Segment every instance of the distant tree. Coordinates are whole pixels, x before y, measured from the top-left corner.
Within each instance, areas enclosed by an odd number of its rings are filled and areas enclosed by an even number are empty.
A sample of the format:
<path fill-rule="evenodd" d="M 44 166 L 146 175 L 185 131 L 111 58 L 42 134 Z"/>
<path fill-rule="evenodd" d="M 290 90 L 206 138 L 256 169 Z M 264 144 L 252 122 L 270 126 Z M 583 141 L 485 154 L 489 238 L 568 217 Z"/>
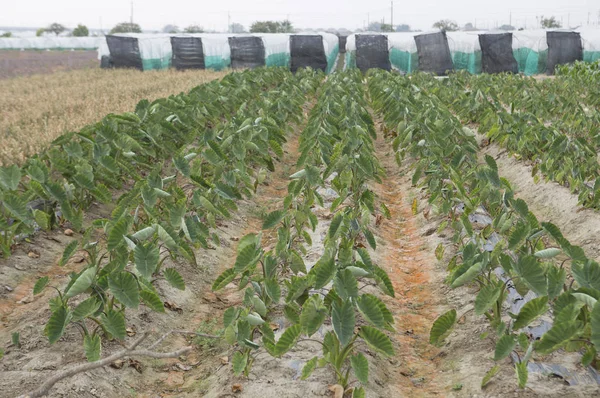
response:
<path fill-rule="evenodd" d="M 59 35 L 67 29 L 61 24 L 57 23 L 52 23 L 46 30 L 47 32 L 51 32 L 55 34 L 57 36 Z"/>
<path fill-rule="evenodd" d="M 168 24 L 164 26 L 162 30 L 163 33 L 178 33 L 179 31 L 179 30 L 178 26 L 169 24 Z"/>
<path fill-rule="evenodd" d="M 367 31 L 377 32 L 381 32 L 382 25 L 380 22 L 374 21 L 375 22 L 371 22 L 367 27 Z"/>
<path fill-rule="evenodd" d="M 39 28 L 38 30 L 37 28 L 36 35 L 38 37 L 40 37 L 44 35 L 45 32 L 46 34 L 46 29 L 44 28 Z"/>
<path fill-rule="evenodd" d="M 0 38 L 8 38 L 12 37 L 12 32 L 6 32 L 2 34 L 1 33 Z"/>
<path fill-rule="evenodd" d="M 476 29 L 472 23 L 468 23 L 464 25 L 463 30 L 464 31 L 475 31 Z"/>
<path fill-rule="evenodd" d="M 390 24 L 381 24 L 380 28 L 381 32 L 393 32 L 394 30 L 392 25 Z"/>
<path fill-rule="evenodd" d="M 250 33 L 293 33 L 294 29 L 292 24 L 288 19 L 283 21 L 257 21 L 252 24 L 250 28 Z"/>
<path fill-rule="evenodd" d="M 411 30 L 410 26 L 407 24 L 401 24 L 396 27 L 396 31 L 399 32 L 410 32 Z"/>
<path fill-rule="evenodd" d="M 550 18 L 544 18 L 542 15 L 540 23 L 542 28 L 547 29 L 557 28 L 561 28 L 561 24 L 559 21 L 558 22 L 554 16 L 548 17 Z"/>
<path fill-rule="evenodd" d="M 122 33 L 142 33 L 142 30 L 139 24 L 127 22 L 123 22 L 116 25 L 110 30 L 109 34 Z"/>
<path fill-rule="evenodd" d="M 245 33 L 246 31 L 245 27 L 242 24 L 238 23 L 232 23 L 230 27 L 230 31 L 233 33 Z"/>
<path fill-rule="evenodd" d="M 279 28 L 280 32 L 278 33 L 294 33 L 294 29 L 292 24 L 291 21 L 287 20 L 285 20 L 280 23 L 280 27 Z"/>
<path fill-rule="evenodd" d="M 184 33 L 204 33 L 204 28 L 198 25 L 190 25 L 184 29 Z"/>
<path fill-rule="evenodd" d="M 89 36 L 89 32 L 88 28 L 84 25 L 80 24 L 78 24 L 76 28 L 72 30 L 72 36 L 79 37 L 85 37 Z"/>
<path fill-rule="evenodd" d="M 451 20 L 445 19 L 447 20 L 441 20 L 433 24 L 433 28 L 437 28 L 443 31 L 456 31 L 458 30 L 458 26 L 456 22 Z"/>
<path fill-rule="evenodd" d="M 509 31 L 513 31 L 517 29 L 513 26 L 508 24 L 504 24 L 499 27 L 499 30 Z"/>

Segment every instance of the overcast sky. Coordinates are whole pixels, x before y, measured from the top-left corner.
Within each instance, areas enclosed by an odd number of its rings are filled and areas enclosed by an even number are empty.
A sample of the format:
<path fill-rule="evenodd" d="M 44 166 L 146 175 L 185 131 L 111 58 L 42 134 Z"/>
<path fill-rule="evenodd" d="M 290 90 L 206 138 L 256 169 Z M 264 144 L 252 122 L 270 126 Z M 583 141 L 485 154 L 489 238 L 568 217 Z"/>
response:
<path fill-rule="evenodd" d="M 205 0 L 133 0 L 133 19 L 145 30 L 160 30 L 165 24 L 173 24 L 182 28 L 191 24 L 198 24 L 209 30 L 227 30 L 228 12 L 232 21 L 243 24 L 247 28 L 255 20 L 277 20 L 289 18 L 296 28 L 346 28 L 351 30 L 361 28 L 370 20 L 390 22 L 390 0 L 384 0 Z M 571 27 L 592 23 L 597 25 L 600 17 L 600 0 L 448 0 L 424 0 L 402 1 L 396 0 L 394 6 L 394 24 L 407 23 L 414 29 L 428 30 L 435 21 L 444 18 L 454 19 L 460 26 L 470 22 L 482 28 L 492 28 L 509 23 L 512 14 L 512 24 L 518 27 L 536 27 L 536 16 L 542 15 L 547 16 L 554 15 L 566 27 L 569 20 Z M 130 0 L 4 0 L 0 14 L 0 26 L 41 27 L 57 21 L 70 28 L 81 22 L 91 28 L 109 29 L 117 23 L 130 20 Z"/>

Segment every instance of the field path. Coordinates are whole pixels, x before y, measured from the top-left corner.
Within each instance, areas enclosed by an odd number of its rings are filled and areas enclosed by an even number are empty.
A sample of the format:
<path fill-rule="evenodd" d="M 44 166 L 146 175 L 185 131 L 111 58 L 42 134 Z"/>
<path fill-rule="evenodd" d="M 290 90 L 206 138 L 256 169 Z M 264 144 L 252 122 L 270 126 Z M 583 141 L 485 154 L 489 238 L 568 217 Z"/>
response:
<path fill-rule="evenodd" d="M 410 192 L 411 188 L 409 179 L 396 164 L 390 145 L 382 136 L 381 131 L 376 144 L 377 155 L 387 175 L 381 184 L 377 184 L 373 187 L 380 200 L 390 209 L 391 220 L 383 219 L 377 230 L 380 244 L 377 251 L 378 264 L 386 270 L 394 286 L 396 298 L 385 297 L 385 302 L 394 315 L 397 332 L 393 335 L 396 345 L 396 357 L 392 360 L 397 362 L 390 372 L 390 389 L 399 396 L 415 397 L 442 394 L 448 389 L 440 371 L 440 363 L 439 350 L 429 344 L 429 332 L 432 324 L 440 312 L 440 296 L 439 291 L 442 286 L 443 274 L 436 266 L 435 249 L 422 235 L 418 219 L 412 214 Z"/>

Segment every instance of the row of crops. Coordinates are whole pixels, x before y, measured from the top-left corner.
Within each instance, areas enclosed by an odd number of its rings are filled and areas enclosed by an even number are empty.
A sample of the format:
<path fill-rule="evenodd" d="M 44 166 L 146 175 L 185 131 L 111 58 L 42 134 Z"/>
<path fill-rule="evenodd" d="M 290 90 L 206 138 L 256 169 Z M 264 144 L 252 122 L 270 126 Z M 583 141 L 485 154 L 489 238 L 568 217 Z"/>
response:
<path fill-rule="evenodd" d="M 595 140 L 578 122 L 593 126 L 593 120 L 580 120 L 567 113 L 560 120 L 553 111 L 560 105 L 588 118 L 598 117 L 593 87 L 586 87 L 592 68 L 579 65 L 561 71 L 565 78 L 542 83 L 515 75 L 473 76 L 458 73 L 442 80 L 420 73 L 407 77 L 383 71 L 373 71 L 365 78 L 358 69 L 328 75 L 308 69 L 292 74 L 284 68 L 262 68 L 228 75 L 220 81 L 199 86 L 186 94 L 138 104 L 135 112 L 105 117 L 101 122 L 58 138 L 49 148 L 20 166 L 0 167 L 0 241 L 3 257 L 9 258 L 15 244 L 39 231 L 69 225 L 82 235 L 67 246 L 58 264 L 65 265 L 77 251 L 85 253 L 85 265 L 64 285 L 55 285 L 46 275 L 35 283 L 34 295 L 53 288 L 45 334 L 52 345 L 71 327 L 80 331 L 87 361 L 98 362 L 108 341 L 126 339 L 131 313 L 141 306 L 164 313 L 163 285 L 185 290 L 187 282 L 178 268 L 184 262 L 200 269 L 197 253 L 219 243 L 218 224 L 238 212 L 238 201 L 252 197 L 285 155 L 283 147 L 294 128 L 299 128 L 299 156 L 283 197 L 264 218 L 262 228 L 239 239 L 235 261 L 212 282 L 214 292 L 236 285 L 244 299 L 224 312 L 222 337 L 234 348 L 231 362 L 234 374 L 248 376 L 261 353 L 281 358 L 306 340 L 320 344 L 323 353 L 304 363 L 300 378 L 307 379 L 318 368 L 329 368 L 340 387 L 353 397 L 365 397 L 370 377 L 366 346 L 384 356 L 394 356 L 394 317 L 381 296 L 395 297 L 394 288 L 382 264 L 375 264 L 372 254 L 378 250 L 374 219 L 393 217 L 370 187 L 385 176 L 373 144 L 377 134 L 373 117 L 382 118 L 397 163 L 413 167 L 412 184 L 421 189 L 433 210 L 442 220 L 437 230 L 451 236 L 451 243 L 436 248 L 437 259 L 449 258 L 447 283 L 453 288 L 475 285 L 474 313 L 488 320 L 498 364 L 490 369 L 481 385 L 487 385 L 507 357 L 512 358 L 520 388 L 527 384 L 528 364 L 560 349 L 581 353 L 583 366 L 595 365 L 600 339 L 600 265 L 567 240 L 553 223 L 539 221 L 500 173 L 493 157 L 481 158 L 474 132 L 463 124 L 476 122 L 492 141 L 535 163 L 534 172 L 570 187 L 586 206 L 597 207 Z M 441 315 L 432 326 L 429 343 L 441 345 L 458 320 L 455 308 Z M 92 219 L 86 214 L 97 202 L 104 203 L 104 217 Z M 530 102 L 554 92 L 562 97 L 543 101 L 545 109 L 534 108 Z M 565 97 L 571 87 L 581 88 L 577 98 Z M 316 261 L 305 261 L 309 252 L 318 254 Z"/>
<path fill-rule="evenodd" d="M 427 191 L 427 202 L 446 218 L 437 230 L 452 230 L 453 253 L 447 267 L 449 273 L 447 281 L 452 289 L 469 284 L 479 288 L 474 304 L 475 314 L 486 318 L 497 337 L 494 358 L 497 362 L 512 355 L 519 386 L 525 387 L 528 376 L 528 362 L 561 349 L 582 353 L 581 362 L 585 366 L 595 363 L 600 342 L 600 305 L 596 304 L 600 294 L 600 264 L 586 256 L 581 248 L 570 243 L 554 224 L 538 220 L 522 199 L 515 198 L 510 182 L 500 177 L 495 159 L 486 155 L 483 163 L 478 160 L 478 146 L 472 130 L 464 127 L 453 111 L 476 120 L 483 116 L 500 118 L 515 117 L 491 127 L 482 126 L 493 140 L 507 146 L 515 140 L 513 151 L 526 157 L 528 140 L 536 140 L 536 130 L 545 128 L 532 123 L 533 117 L 521 122 L 519 113 L 502 111 L 502 103 L 485 99 L 494 96 L 482 88 L 494 77 L 485 76 L 468 79 L 461 75 L 453 76 L 445 82 L 423 75 L 416 75 L 410 80 L 380 71 L 370 76 L 368 83 L 374 108 L 381 113 L 389 129 L 394 132 L 393 148 L 399 162 L 412 157 L 414 170 L 412 182 Z M 442 341 L 456 321 L 456 309 L 438 317 L 431 331 L 431 342 L 436 344 Z M 548 146 L 536 150 L 538 162 L 550 161 L 575 162 L 576 157 L 565 147 L 561 158 L 555 152 L 548 158 Z M 498 371 L 498 366 L 493 366 L 481 382 L 484 387 Z M 443 256 L 444 246 L 436 250 L 439 259 Z M 466 105 L 468 97 L 480 97 Z M 500 92 L 503 86 L 495 85 L 493 89 Z M 511 76 L 504 76 L 510 86 Z M 522 133 L 519 129 L 532 129 Z M 554 137 L 553 142 L 562 142 Z"/>

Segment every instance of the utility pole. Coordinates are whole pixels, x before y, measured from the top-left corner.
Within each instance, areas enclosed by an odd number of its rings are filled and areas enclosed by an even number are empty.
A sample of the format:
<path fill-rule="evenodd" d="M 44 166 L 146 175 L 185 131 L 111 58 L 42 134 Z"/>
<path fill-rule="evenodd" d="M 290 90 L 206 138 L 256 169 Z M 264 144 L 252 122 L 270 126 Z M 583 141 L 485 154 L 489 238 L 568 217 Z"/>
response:
<path fill-rule="evenodd" d="M 230 33 L 231 33 L 231 20 L 230 13 L 228 10 L 228 27 L 227 32 Z"/>
<path fill-rule="evenodd" d="M 370 24 L 370 15 L 371 14 L 367 13 L 367 29 L 369 28 Z"/>
<path fill-rule="evenodd" d="M 393 19 L 394 13 L 394 4 L 393 0 L 391 0 L 391 28 L 393 32 L 394 30 L 394 23 Z"/>
<path fill-rule="evenodd" d="M 568 13 L 568 19 L 567 26 L 568 24 L 567 28 L 570 28 L 570 13 Z"/>
<path fill-rule="evenodd" d="M 130 19 L 130 24 L 133 25 L 133 1 L 131 1 Z"/>
<path fill-rule="evenodd" d="M 591 12 L 588 12 L 587 24 L 589 27 L 590 23 L 590 18 Z"/>
<path fill-rule="evenodd" d="M 512 26 L 512 10 L 509 14 L 509 25 Z"/>

